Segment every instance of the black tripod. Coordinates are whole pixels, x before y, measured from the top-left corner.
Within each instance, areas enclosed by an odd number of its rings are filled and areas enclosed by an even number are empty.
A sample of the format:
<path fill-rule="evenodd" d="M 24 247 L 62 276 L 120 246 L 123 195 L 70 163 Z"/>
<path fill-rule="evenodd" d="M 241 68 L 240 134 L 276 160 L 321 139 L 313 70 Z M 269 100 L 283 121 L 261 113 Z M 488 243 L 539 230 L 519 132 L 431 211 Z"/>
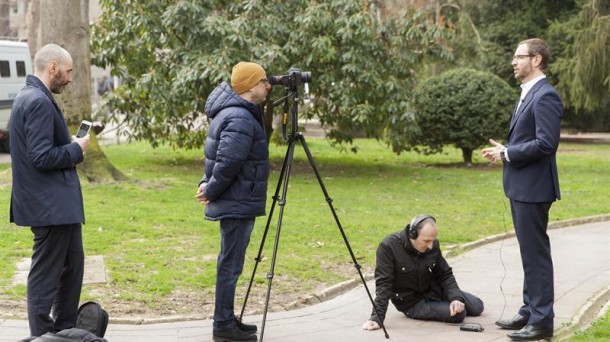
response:
<path fill-rule="evenodd" d="M 280 237 L 284 208 L 286 202 L 288 186 L 296 142 L 300 142 L 303 147 L 309 162 L 314 172 L 345 243 L 353 262 L 375 311 L 377 314 L 377 309 L 362 273 L 361 268 L 356 259 L 332 203 L 332 199 L 329 196 L 304 137 L 302 133 L 297 131 L 298 103 L 298 95 L 297 86 L 301 84 L 301 71 L 292 68 L 293 72 L 283 78 L 275 77 L 276 84 L 284 84 L 286 88 L 286 96 L 273 103 L 274 106 L 284 101 L 284 140 L 288 142 L 288 146 L 274 195 L 272 204 L 254 267 L 242 308 L 239 319 L 242 319 L 254 279 L 264 246 L 277 202 L 280 206 L 272 257 L 269 272 L 266 277 L 268 281 L 262 324 L 260 334 L 260 341 L 263 341 L 266 320 L 277 253 Z M 290 112 L 291 130 L 290 134 L 286 136 L 286 124 L 288 117 L 288 99 L 293 96 Z M 381 324 L 385 337 L 389 338 L 385 325 Z M 308 73 L 303 73 L 306 81 L 310 80 Z M 308 89 L 305 81 L 305 90 L 307 95 Z M 279 194 L 281 188 L 281 196 Z"/>

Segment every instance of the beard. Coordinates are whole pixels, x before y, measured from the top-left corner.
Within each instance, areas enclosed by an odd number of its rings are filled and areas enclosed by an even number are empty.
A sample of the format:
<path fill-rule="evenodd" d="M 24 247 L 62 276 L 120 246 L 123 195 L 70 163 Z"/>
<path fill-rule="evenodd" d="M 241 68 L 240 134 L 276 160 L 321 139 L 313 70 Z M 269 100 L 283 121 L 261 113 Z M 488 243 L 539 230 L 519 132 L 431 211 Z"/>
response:
<path fill-rule="evenodd" d="M 56 74 L 55 74 L 51 80 L 50 85 L 50 91 L 55 94 L 61 94 L 69 82 L 67 81 L 67 77 L 65 77 L 64 73 L 60 71 Z"/>
<path fill-rule="evenodd" d="M 516 80 L 521 81 L 522 81 L 528 77 L 532 72 L 532 68 L 531 65 L 527 65 L 518 69 L 516 73 L 514 75 Z"/>

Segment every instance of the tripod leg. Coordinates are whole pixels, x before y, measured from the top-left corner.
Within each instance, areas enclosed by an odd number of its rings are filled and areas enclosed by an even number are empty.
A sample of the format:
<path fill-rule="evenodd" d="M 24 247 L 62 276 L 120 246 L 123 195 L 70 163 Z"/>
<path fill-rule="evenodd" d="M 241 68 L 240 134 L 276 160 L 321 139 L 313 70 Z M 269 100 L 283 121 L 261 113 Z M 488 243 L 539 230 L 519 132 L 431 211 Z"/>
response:
<path fill-rule="evenodd" d="M 243 317 L 248 300 L 256 273 L 259 264 L 262 259 L 261 258 L 270 225 L 271 221 L 273 217 L 275 207 L 279 197 L 278 195 L 281 188 L 282 182 L 284 178 L 284 174 L 288 164 L 288 155 L 291 149 L 287 149 L 285 158 L 284 159 L 279 177 L 274 195 L 273 200 L 267 220 L 264 232 L 260 244 L 258 253 L 255 259 L 255 263 L 251 277 L 248 286 L 240 314 L 238 319 L 241 321 Z"/>
<path fill-rule="evenodd" d="M 282 189 L 282 193 L 278 203 L 280 207 L 279 211 L 272 257 L 271 259 L 270 270 L 266 277 L 268 280 L 268 285 L 266 294 L 264 311 L 260 335 L 260 342 L 262 342 L 264 337 L 264 332 L 269 303 L 272 283 L 277 255 L 283 218 L 284 208 L 286 201 L 287 192 L 294 152 L 295 140 L 291 138 L 288 148 L 281 177 L 283 180 Z M 278 187 L 279 189 L 279 182 Z"/>
<path fill-rule="evenodd" d="M 342 226 L 332 203 L 332 199 L 329 195 L 324 185 L 321 177 L 315 164 L 315 162 L 303 135 L 299 131 L 297 137 L 304 149 L 310 164 L 313 169 L 320 186 L 338 227 L 351 257 L 355 267 L 360 277 L 369 298 L 376 314 L 380 317 L 377 311 L 377 308 L 372 297 L 362 273 L 361 267 L 358 263 Z M 387 339 L 389 339 L 389 336 L 383 323 L 380 323 L 381 326 Z"/>

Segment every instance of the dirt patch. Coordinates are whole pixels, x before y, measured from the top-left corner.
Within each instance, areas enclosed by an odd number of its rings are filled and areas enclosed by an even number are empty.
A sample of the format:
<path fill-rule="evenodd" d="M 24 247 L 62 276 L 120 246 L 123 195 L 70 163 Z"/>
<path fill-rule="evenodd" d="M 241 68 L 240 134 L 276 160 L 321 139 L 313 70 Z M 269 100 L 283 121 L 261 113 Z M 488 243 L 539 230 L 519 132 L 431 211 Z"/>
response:
<path fill-rule="evenodd" d="M 137 293 L 131 294 L 132 297 L 127 299 L 118 297 L 116 289 L 112 284 L 89 284 L 83 286 L 83 297 L 80 301 L 94 300 L 100 302 L 108 312 L 113 323 L 129 323 L 133 324 L 202 319 L 209 319 L 213 318 L 214 302 L 214 290 L 193 290 L 177 289 L 168 295 L 157 297 L 152 300 L 142 300 Z M 310 299 L 335 284 L 317 283 L 304 283 L 295 278 L 283 277 L 277 274 L 272 283 L 271 296 L 269 300 L 269 312 L 275 312 L 295 309 L 316 303 Z M 268 281 L 262 283 L 253 284 L 244 315 L 263 314 Z M 27 319 L 27 303 L 25 298 L 16 300 L 0 297 L 0 310 L 2 318 Z M 239 285 L 236 292 L 235 307 L 236 315 L 240 314 L 248 286 L 248 280 L 243 284 Z M 345 279 L 358 279 L 354 286 L 360 284 L 359 275 L 352 269 L 341 267 L 332 267 L 332 272 L 345 271 Z M 251 275 L 245 274 L 241 276 L 247 278 Z"/>

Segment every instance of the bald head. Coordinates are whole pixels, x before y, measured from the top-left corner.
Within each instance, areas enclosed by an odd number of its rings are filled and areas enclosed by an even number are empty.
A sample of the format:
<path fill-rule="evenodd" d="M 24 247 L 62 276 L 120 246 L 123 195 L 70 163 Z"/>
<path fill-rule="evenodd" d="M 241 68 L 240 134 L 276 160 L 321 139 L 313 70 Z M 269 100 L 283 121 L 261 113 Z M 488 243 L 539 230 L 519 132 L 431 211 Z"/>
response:
<path fill-rule="evenodd" d="M 438 231 L 437 233 L 436 221 L 432 218 L 427 218 L 418 225 L 419 229 L 419 233 L 415 239 L 409 238 L 412 245 L 418 252 L 423 253 L 433 248 L 434 241 L 437 239 Z"/>
<path fill-rule="evenodd" d="M 56 44 L 47 44 L 38 51 L 35 56 L 34 59 L 35 70 L 37 74 L 43 72 L 51 62 L 57 62 L 58 64 L 62 64 L 68 60 L 71 60 L 71 57 L 67 50 Z"/>
<path fill-rule="evenodd" d="M 64 90 L 65 86 L 72 81 L 71 74 L 73 67 L 73 61 L 69 52 L 57 44 L 47 44 L 38 51 L 34 58 L 35 75 L 44 83 L 51 92 L 59 94 Z"/>

